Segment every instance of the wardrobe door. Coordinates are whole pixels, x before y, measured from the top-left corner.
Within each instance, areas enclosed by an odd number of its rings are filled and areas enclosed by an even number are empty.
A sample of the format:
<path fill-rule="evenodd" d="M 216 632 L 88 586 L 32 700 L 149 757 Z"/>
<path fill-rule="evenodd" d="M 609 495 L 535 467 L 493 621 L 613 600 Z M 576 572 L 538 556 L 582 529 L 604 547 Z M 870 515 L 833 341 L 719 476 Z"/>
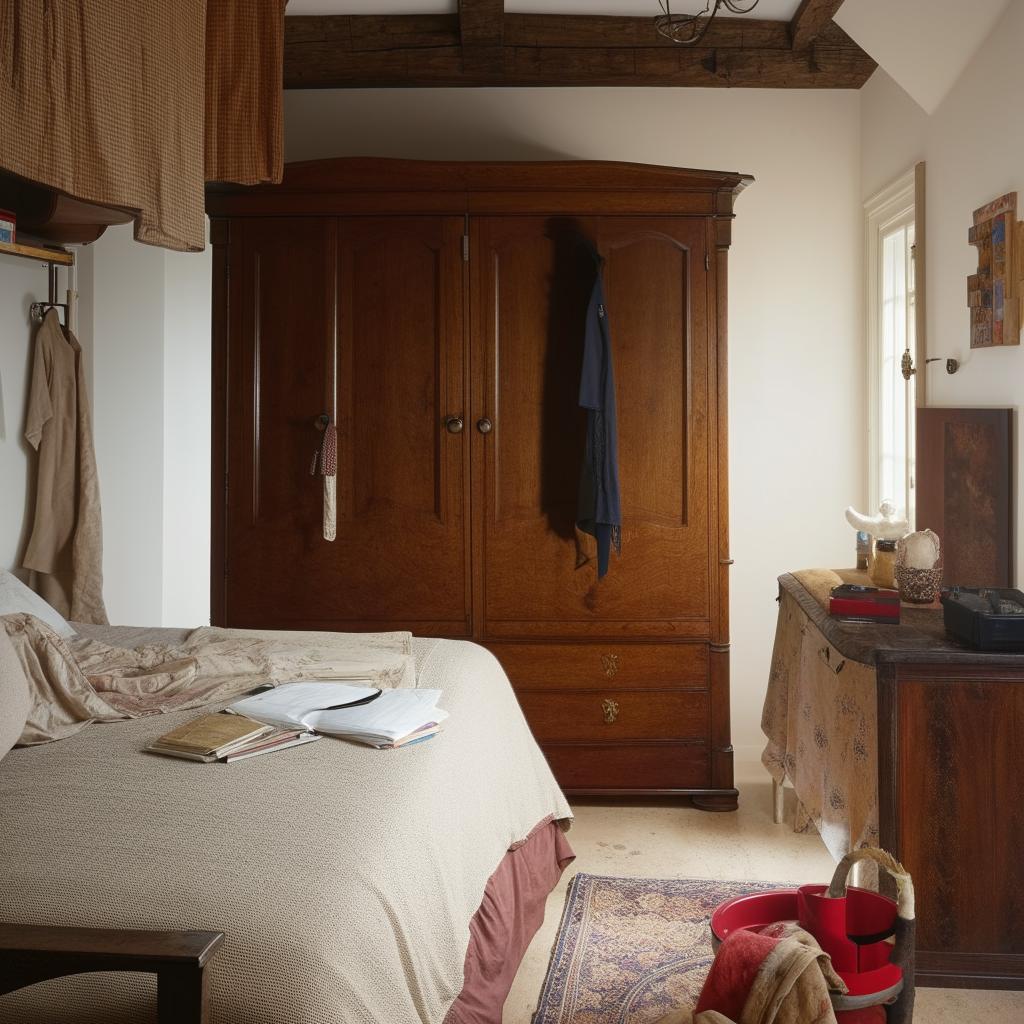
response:
<path fill-rule="evenodd" d="M 354 630 L 404 628 L 427 634 L 466 635 L 471 630 L 468 575 L 466 434 L 448 432 L 446 417 L 463 415 L 464 368 L 462 218 L 347 218 L 270 218 L 231 222 L 232 269 L 228 372 L 228 476 L 225 556 L 225 623 L 234 626 Z M 316 423 L 324 413 L 338 424 L 337 539 L 323 537 L 324 480 L 309 473 L 321 436 Z"/>
<path fill-rule="evenodd" d="M 469 563 L 468 427 L 453 433 L 451 419 L 466 420 L 465 385 L 463 217 L 355 217 L 339 221 L 338 252 L 339 293 L 337 418 L 339 423 L 338 536 L 324 584 L 333 597 L 338 628 L 407 628 L 421 635 L 467 636 L 472 632 Z"/>
<path fill-rule="evenodd" d="M 474 322 L 482 368 L 479 408 L 494 423 L 490 433 L 474 435 L 483 517 L 480 542 L 483 569 L 482 634 L 485 638 L 570 637 L 706 639 L 710 634 L 710 523 L 709 398 L 713 368 L 708 351 L 706 224 L 702 218 L 592 218 L 494 217 L 477 220 L 473 247 L 478 305 Z M 616 383 L 622 516 L 622 554 L 612 554 L 608 575 L 598 582 L 594 541 L 574 531 L 585 424 L 578 397 L 585 315 L 595 264 L 578 241 L 582 235 L 594 242 L 605 261 L 604 280 Z"/>

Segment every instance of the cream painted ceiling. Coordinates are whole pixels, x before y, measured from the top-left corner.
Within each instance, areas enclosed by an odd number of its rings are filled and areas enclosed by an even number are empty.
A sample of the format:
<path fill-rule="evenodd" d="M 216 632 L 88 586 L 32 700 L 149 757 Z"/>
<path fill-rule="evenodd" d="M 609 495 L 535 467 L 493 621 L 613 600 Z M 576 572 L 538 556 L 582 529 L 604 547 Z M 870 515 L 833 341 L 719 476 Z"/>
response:
<path fill-rule="evenodd" d="M 928 113 L 933 113 L 1008 8 L 1009 0 L 925 0 L 845 0 L 834 20 Z"/>
<path fill-rule="evenodd" d="M 290 0 L 286 12 L 291 15 L 336 14 L 341 15 L 378 14 L 413 14 L 454 13 L 457 8 L 457 0 Z M 505 10 L 511 13 L 534 13 L 653 16 L 659 12 L 658 0 L 505 0 Z M 799 0 L 761 0 L 751 16 L 766 19 L 790 20 L 799 5 Z M 693 13 L 699 9 L 704 0 L 672 0 L 674 8 L 686 13 Z"/>

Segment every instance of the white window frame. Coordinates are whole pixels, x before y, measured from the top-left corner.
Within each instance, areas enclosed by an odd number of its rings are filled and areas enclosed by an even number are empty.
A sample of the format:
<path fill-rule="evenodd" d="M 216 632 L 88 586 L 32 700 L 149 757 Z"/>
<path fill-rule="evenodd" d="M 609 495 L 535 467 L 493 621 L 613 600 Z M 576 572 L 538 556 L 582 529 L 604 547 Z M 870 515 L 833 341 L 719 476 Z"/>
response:
<path fill-rule="evenodd" d="M 920 200 L 919 189 L 923 176 L 923 165 L 910 169 L 891 184 L 874 195 L 865 203 L 866 311 L 865 323 L 867 383 L 867 476 L 868 512 L 877 510 L 881 501 L 894 496 L 878 494 L 878 467 L 881 459 L 879 417 L 879 361 L 881 337 L 881 303 L 882 287 L 881 243 L 885 233 L 902 224 L 915 223 L 915 257 L 922 251 L 923 228 L 920 222 Z M 908 343 L 915 367 L 920 367 L 915 380 L 917 395 L 915 404 L 922 404 L 920 390 L 923 385 L 923 351 L 918 351 L 922 341 L 918 324 L 908 335 Z M 921 291 L 923 261 L 915 258 L 915 304 L 923 302 Z M 913 457 L 913 430 L 908 438 L 908 453 Z M 906 510 L 913 530 L 913 508 Z"/>

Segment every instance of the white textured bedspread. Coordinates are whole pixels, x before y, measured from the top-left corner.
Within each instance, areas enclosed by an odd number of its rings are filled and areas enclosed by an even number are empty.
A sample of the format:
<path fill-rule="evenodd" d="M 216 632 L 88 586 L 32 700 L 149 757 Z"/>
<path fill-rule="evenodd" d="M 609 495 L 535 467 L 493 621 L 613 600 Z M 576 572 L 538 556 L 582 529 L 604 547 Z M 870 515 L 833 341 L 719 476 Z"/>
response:
<path fill-rule="evenodd" d="M 471 918 L 480 904 L 487 880 L 507 850 L 545 818 L 568 819 L 571 813 L 528 729 L 502 669 L 485 649 L 462 641 L 414 640 L 418 686 L 440 688 L 450 717 L 437 738 L 402 750 L 376 750 L 332 739 L 227 765 L 193 763 L 142 753 L 152 739 L 200 711 L 90 725 L 66 740 L 12 751 L 0 763 L 0 920 L 25 923 L 224 930 L 227 940 L 210 967 L 214 1022 L 224 1024 L 440 1023 L 460 989 Z M 99 974 L 63 979 L 0 997 L 0 1021 L 116 1024 L 154 1020 L 155 984 L 150 976 Z"/>

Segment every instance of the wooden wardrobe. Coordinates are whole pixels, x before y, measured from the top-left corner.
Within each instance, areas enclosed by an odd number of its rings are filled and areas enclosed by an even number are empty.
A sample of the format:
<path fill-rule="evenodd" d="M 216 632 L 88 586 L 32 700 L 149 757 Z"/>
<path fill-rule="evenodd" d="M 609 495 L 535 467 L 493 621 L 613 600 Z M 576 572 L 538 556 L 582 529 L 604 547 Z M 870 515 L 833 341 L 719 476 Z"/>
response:
<path fill-rule="evenodd" d="M 482 642 L 500 659 L 560 783 L 576 794 L 679 794 L 710 810 L 735 808 L 729 716 L 726 346 L 726 266 L 735 197 L 751 179 L 745 175 L 615 163 L 454 164 L 343 158 L 288 166 L 282 186 L 216 191 L 207 195 L 214 249 L 213 623 L 224 626 L 358 631 L 399 629 Z M 577 403 L 585 312 L 595 270 L 586 240 L 602 255 L 618 407 L 623 550 L 598 582 L 593 542 L 573 529 L 586 420 Z M 337 540 L 323 539 L 323 481 L 309 473 L 325 413 L 338 428 Z"/>

